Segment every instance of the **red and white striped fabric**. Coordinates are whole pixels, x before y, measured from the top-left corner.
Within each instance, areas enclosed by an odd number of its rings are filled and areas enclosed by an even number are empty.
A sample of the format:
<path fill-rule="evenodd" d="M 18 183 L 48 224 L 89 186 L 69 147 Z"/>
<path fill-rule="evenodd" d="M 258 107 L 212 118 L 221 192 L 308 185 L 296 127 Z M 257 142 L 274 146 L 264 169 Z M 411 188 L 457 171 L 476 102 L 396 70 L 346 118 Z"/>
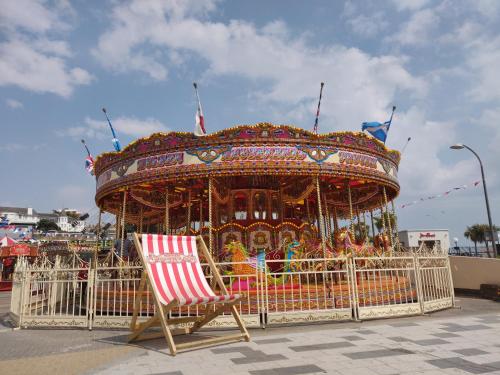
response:
<path fill-rule="evenodd" d="M 0 247 L 9 246 L 11 246 L 17 243 L 18 242 L 14 240 L 7 236 L 5 236 L 1 239 L 0 240 Z"/>
<path fill-rule="evenodd" d="M 237 294 L 225 295 L 216 295 L 208 284 L 200 264 L 196 244 L 196 236 L 179 236 L 148 234 L 142 234 L 142 247 L 145 265 L 148 269 L 152 284 L 156 291 L 161 303 L 165 305 L 176 300 L 180 306 L 222 302 L 231 302 L 241 297 Z"/>

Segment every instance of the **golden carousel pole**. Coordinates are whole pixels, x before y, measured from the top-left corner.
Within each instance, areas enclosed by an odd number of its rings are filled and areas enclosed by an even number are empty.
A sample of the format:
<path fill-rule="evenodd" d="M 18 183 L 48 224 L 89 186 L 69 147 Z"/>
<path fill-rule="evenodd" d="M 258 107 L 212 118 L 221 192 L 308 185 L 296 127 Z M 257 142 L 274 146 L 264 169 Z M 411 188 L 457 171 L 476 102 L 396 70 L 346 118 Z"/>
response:
<path fill-rule="evenodd" d="M 208 194 L 209 211 L 208 216 L 209 214 L 209 221 L 208 225 L 209 229 L 209 252 L 212 258 L 213 258 L 213 224 L 212 220 L 213 212 L 213 201 L 212 197 L 213 183 L 213 179 L 210 175 L 209 179 Z"/>
<path fill-rule="evenodd" d="M 168 235 L 170 234 L 170 214 L 169 209 L 170 211 L 169 196 L 169 186 L 167 185 L 165 189 L 165 234 Z"/>
<path fill-rule="evenodd" d="M 121 213 L 121 209 L 120 207 L 115 217 L 115 241 L 112 247 L 111 256 L 111 265 L 112 267 L 114 263 L 114 259 L 117 254 L 115 253 L 117 249 L 115 249 L 114 245 L 118 242 L 120 235 L 121 231 L 120 226 L 121 219 L 120 218 Z"/>
<path fill-rule="evenodd" d="M 323 194 L 323 196 L 325 207 L 325 219 L 327 235 L 326 236 L 328 242 L 330 246 L 331 247 L 332 247 L 332 243 L 331 238 L 332 234 L 331 233 L 331 221 L 330 212 L 327 199 L 326 198 L 326 194 Z"/>
<path fill-rule="evenodd" d="M 101 227 L 102 213 L 103 211 L 100 207 L 99 211 L 98 222 L 96 232 L 96 246 L 94 254 L 92 263 L 94 268 L 97 268 L 97 263 L 98 255 L 100 244 L 100 237 Z"/>
<path fill-rule="evenodd" d="M 139 233 L 141 233 L 142 235 L 143 231 L 143 205 L 141 205 L 140 212 L 139 225 L 139 229 L 138 227 Z"/>
<path fill-rule="evenodd" d="M 200 204 L 199 211 L 200 215 L 199 224 L 199 233 L 200 237 L 202 235 L 203 221 L 203 188 L 200 194 Z"/>
<path fill-rule="evenodd" d="M 322 213 L 321 196 L 319 177 L 319 174 L 316 178 L 316 185 L 318 204 L 318 225 L 320 230 L 321 238 L 323 253 L 323 258 L 326 258 L 326 244 L 325 233 L 324 222 Z"/>
<path fill-rule="evenodd" d="M 400 246 L 399 235 L 397 219 L 395 209 L 394 200 L 391 201 L 392 208 L 392 212 L 394 219 L 394 228 L 396 239 L 396 249 L 399 251 Z"/>
<path fill-rule="evenodd" d="M 306 197 L 305 200 L 306 210 L 308 223 L 311 224 L 311 219 L 309 203 L 308 197 Z"/>
<path fill-rule="evenodd" d="M 353 212 L 352 197 L 351 190 L 349 182 L 347 186 L 348 190 L 348 200 L 349 206 L 350 224 L 350 231 L 353 235 L 354 233 L 354 221 Z"/>
<path fill-rule="evenodd" d="M 391 248 L 392 249 L 394 248 L 393 237 L 392 227 L 391 224 L 391 220 L 390 216 L 388 212 L 388 204 L 386 190 L 385 185 L 383 188 L 383 194 L 385 206 L 385 210 L 387 214 L 388 213 L 387 217 L 389 233 L 389 237 Z"/>
<path fill-rule="evenodd" d="M 350 217 L 350 233 L 347 233 L 348 236 L 352 233 L 354 237 L 354 241 L 355 240 L 354 229 L 353 207 L 352 202 L 352 196 L 351 191 L 350 184 L 348 181 L 347 185 L 348 191 L 349 215 Z M 355 256 L 354 251 L 354 247 L 351 247 L 351 256 L 353 257 Z"/>
<path fill-rule="evenodd" d="M 335 242 L 335 236 L 338 232 L 338 223 L 337 210 L 335 205 L 333 205 L 333 226 L 334 230 L 333 237 L 333 242 Z"/>
<path fill-rule="evenodd" d="M 373 243 L 375 240 L 375 229 L 373 217 L 373 210 L 370 210 L 371 227 L 372 231 Z"/>
<path fill-rule="evenodd" d="M 124 239 L 125 233 L 125 222 L 126 210 L 127 196 L 127 192 L 125 189 L 123 192 L 123 200 L 121 218 L 121 225 L 120 223 L 121 229 L 120 252 L 120 262 L 123 262 Z"/>
<path fill-rule="evenodd" d="M 387 234 L 386 231 L 385 215 L 384 213 L 383 206 L 383 202 L 381 199 L 380 204 L 380 208 L 382 223 L 382 231 L 384 235 Z"/>
<path fill-rule="evenodd" d="M 192 196 L 191 189 L 189 189 L 188 192 L 188 201 L 187 206 L 188 204 L 187 216 L 186 231 L 186 235 L 190 235 L 191 231 L 191 202 Z"/>

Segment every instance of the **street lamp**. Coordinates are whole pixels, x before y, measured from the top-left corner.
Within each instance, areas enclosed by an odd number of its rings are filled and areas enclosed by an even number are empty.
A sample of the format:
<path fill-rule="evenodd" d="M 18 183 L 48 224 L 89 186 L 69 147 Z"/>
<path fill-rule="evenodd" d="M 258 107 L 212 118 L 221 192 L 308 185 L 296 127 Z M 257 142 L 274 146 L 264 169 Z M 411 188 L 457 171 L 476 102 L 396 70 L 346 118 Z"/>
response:
<path fill-rule="evenodd" d="M 482 161 L 477 153 L 472 149 L 466 145 L 461 143 L 450 146 L 451 149 L 458 150 L 465 148 L 472 152 L 475 155 L 479 162 L 481 171 L 485 199 L 489 224 L 491 237 L 493 248 L 493 256 L 496 257 L 496 242 L 495 235 L 492 222 L 488 196 L 485 178 Z"/>

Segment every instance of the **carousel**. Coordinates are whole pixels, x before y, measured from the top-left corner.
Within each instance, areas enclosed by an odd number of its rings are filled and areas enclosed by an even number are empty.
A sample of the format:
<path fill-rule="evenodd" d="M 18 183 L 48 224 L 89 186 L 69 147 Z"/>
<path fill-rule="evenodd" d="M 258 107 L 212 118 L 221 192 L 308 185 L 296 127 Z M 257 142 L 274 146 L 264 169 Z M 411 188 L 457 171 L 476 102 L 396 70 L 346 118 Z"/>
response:
<path fill-rule="evenodd" d="M 228 274 L 255 274 L 255 268 L 247 265 L 249 259 L 265 262 L 270 274 L 281 275 L 268 283 L 275 293 L 287 289 L 293 297 L 280 303 L 293 305 L 297 299 L 293 296 L 303 293 L 305 283 L 283 274 L 291 270 L 293 259 L 336 259 L 352 257 L 387 257 L 400 250 L 396 235 L 395 221 L 387 219 L 394 214 L 393 201 L 400 192 L 397 175 L 400 153 L 386 148 L 383 143 L 361 132 L 339 132 L 317 134 L 291 126 L 261 123 L 233 127 L 202 137 L 186 132 L 157 133 L 135 141 L 121 151 L 101 154 L 94 163 L 97 186 L 95 200 L 101 211 L 116 215 L 116 250 L 106 258 L 122 264 L 134 257 L 134 251 L 127 247 L 127 232 L 202 235 L 214 259 L 219 262 L 233 262 L 232 269 L 226 270 Z M 374 277 L 388 292 L 383 296 L 364 293 L 362 284 L 359 298 L 366 306 L 384 299 L 415 299 L 415 287 L 407 284 L 404 277 Z M 335 308 L 349 300 L 349 286 L 338 276 L 329 288 L 329 294 L 334 288 L 341 298 L 331 302 Z M 258 295 L 259 281 L 242 282 L 228 280 L 228 288 Z M 314 271 L 345 266 L 324 261 L 314 263 Z M 376 233 L 372 218 L 377 212 L 383 227 Z M 304 272 L 304 264 L 313 264 L 302 262 L 298 268 Z M 371 283 L 366 277 L 358 283 Z M 249 309 L 254 303 L 248 299 Z M 325 293 L 317 288 L 314 293 Z"/>
<path fill-rule="evenodd" d="M 107 153 L 99 156 L 95 164 L 97 185 L 96 202 L 100 210 L 117 215 L 117 238 L 126 236 L 125 229 L 131 225 L 140 232 L 186 235 L 203 235 L 215 259 L 222 260 L 225 246 L 233 242 L 240 242 L 252 256 L 260 252 L 267 254 L 279 252 L 285 243 L 296 240 L 309 243 L 303 251 L 316 254 L 320 248 L 324 257 L 330 251 L 336 254 L 359 250 L 357 246 L 367 242 L 368 232 L 356 229 L 362 225 L 366 227 L 374 211 L 390 212 L 389 204 L 399 193 L 397 172 L 400 155 L 398 151 L 389 150 L 380 142 L 360 132 L 338 132 L 319 135 L 291 126 L 262 124 L 229 128 L 201 138 L 185 132 L 158 133 L 135 141 L 120 152 Z M 389 250 L 396 246 L 390 220 L 383 220 L 384 227 L 374 245 L 374 249 Z M 117 249 L 117 256 L 124 258 L 123 249 Z"/>

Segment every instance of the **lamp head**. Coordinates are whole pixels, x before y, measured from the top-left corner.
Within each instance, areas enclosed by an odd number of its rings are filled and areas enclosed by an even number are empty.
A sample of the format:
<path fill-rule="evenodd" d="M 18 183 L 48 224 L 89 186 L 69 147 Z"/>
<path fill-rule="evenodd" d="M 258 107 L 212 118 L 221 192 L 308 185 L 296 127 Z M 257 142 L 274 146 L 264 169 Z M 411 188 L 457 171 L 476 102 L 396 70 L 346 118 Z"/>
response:
<path fill-rule="evenodd" d="M 451 146 L 450 145 L 450 149 L 454 149 L 456 150 L 463 149 L 464 147 L 464 145 L 462 144 L 456 144 Z"/>

